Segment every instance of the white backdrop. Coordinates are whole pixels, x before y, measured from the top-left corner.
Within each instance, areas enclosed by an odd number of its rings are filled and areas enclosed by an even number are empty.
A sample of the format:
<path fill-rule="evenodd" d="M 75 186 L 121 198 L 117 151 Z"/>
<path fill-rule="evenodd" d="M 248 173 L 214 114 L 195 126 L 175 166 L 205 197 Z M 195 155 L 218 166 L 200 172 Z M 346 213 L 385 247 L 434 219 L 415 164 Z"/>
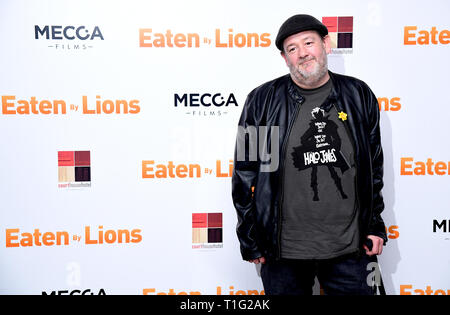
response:
<path fill-rule="evenodd" d="M 353 17 L 352 48 L 334 50 L 329 60 L 331 70 L 363 79 L 380 99 L 382 139 L 385 153 L 385 210 L 383 214 L 390 239 L 379 260 L 388 294 L 450 293 L 449 148 L 445 129 L 450 115 L 448 89 L 450 27 L 448 23 L 449 4 L 445 1 L 286 1 L 47 1 L 1 0 L 0 5 L 0 93 L 1 97 L 0 135 L 0 294 L 78 293 L 135 294 L 179 293 L 224 294 L 262 293 L 263 287 L 256 267 L 241 260 L 235 229 L 236 217 L 231 198 L 229 167 L 232 158 L 237 124 L 247 94 L 254 87 L 289 72 L 274 44 L 278 28 L 284 20 L 297 13 L 307 13 L 318 17 Z M 59 170 L 58 151 L 89 151 L 89 177 L 67 181 Z M 193 240 L 193 213 L 222 213 L 222 220 L 215 238 Z M 235 47 L 252 36 L 250 47 Z M 52 107 L 54 100 L 66 105 L 59 105 L 57 114 Z M 428 33 L 429 44 L 404 44 L 424 41 Z M 415 175 L 414 167 L 419 174 L 421 161 L 425 175 Z M 190 36 L 195 39 L 191 48 L 185 40 Z M 193 102 L 176 102 L 185 95 Z M 161 178 L 163 167 L 158 165 L 166 165 L 167 177 Z M 221 106 L 210 104 L 213 95 Z M 96 114 L 97 103 L 106 107 Z M 191 165 L 194 171 L 191 177 L 187 171 Z M 199 104 L 202 95 L 207 104 Z M 38 105 L 29 105 L 34 97 Z M 434 221 L 442 227 L 433 229 Z"/>

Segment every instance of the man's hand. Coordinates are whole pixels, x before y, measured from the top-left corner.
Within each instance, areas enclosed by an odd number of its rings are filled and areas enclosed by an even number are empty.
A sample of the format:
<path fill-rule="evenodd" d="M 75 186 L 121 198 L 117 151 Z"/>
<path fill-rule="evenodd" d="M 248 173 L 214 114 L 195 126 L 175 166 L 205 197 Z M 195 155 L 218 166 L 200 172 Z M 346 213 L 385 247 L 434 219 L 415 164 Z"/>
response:
<path fill-rule="evenodd" d="M 258 258 L 253 260 L 249 260 L 250 263 L 258 264 L 261 263 L 261 264 L 265 264 L 266 261 L 264 257 L 260 257 Z"/>
<path fill-rule="evenodd" d="M 365 245 L 363 245 L 363 247 L 366 251 L 366 254 L 369 256 L 375 255 L 379 255 L 382 253 L 383 247 L 384 242 L 382 238 L 372 235 L 368 235 L 367 238 L 371 240 L 372 240 L 373 245 L 371 250 Z"/>

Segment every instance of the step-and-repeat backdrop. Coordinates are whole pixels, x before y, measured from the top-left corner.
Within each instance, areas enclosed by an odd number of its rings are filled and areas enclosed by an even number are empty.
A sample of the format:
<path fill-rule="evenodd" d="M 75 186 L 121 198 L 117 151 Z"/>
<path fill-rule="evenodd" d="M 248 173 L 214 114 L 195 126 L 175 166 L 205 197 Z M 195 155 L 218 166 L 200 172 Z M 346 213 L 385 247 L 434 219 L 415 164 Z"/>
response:
<path fill-rule="evenodd" d="M 308 13 L 323 21 L 329 28 L 334 47 L 329 59 L 330 70 L 360 78 L 368 83 L 378 97 L 385 159 L 384 217 L 389 240 L 379 260 L 387 294 L 450 294 L 450 218 L 449 214 L 450 152 L 447 128 L 450 116 L 449 79 L 450 7 L 448 1 L 229 1 L 47 1 L 1 0 L 0 5 L 0 98 L 0 294 L 264 294 L 258 267 L 241 260 L 235 230 L 237 220 L 231 197 L 231 178 L 236 127 L 246 96 L 254 87 L 289 72 L 274 43 L 280 24 L 293 14 Z"/>

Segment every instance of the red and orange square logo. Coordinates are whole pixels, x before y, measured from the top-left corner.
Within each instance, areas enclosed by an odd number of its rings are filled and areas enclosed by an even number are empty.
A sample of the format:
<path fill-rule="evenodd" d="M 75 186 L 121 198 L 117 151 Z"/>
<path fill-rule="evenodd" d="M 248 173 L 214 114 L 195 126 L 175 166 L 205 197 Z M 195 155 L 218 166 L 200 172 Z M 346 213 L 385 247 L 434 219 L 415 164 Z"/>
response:
<path fill-rule="evenodd" d="M 223 229 L 222 213 L 192 213 L 192 244 L 217 243 L 223 243 L 222 227 Z"/>
<path fill-rule="evenodd" d="M 90 151 L 58 151 L 58 183 L 78 183 L 85 182 L 83 183 L 91 182 L 91 168 Z"/>
<path fill-rule="evenodd" d="M 353 16 L 335 16 L 333 17 L 322 17 L 322 23 L 328 28 L 329 34 L 331 41 L 331 49 L 349 49 L 353 48 Z"/>

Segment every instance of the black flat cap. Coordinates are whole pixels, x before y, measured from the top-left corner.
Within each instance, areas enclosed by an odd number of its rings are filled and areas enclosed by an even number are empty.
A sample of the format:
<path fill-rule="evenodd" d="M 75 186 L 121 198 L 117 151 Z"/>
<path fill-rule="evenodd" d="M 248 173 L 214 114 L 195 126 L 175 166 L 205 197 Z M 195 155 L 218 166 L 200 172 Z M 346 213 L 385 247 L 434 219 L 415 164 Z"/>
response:
<path fill-rule="evenodd" d="M 286 38 L 294 34 L 305 31 L 310 30 L 315 30 L 323 37 L 328 34 L 328 30 L 326 26 L 318 20 L 312 16 L 304 14 L 299 14 L 291 17 L 284 22 L 281 26 L 277 35 L 275 43 L 277 48 L 281 51 L 283 51 L 283 43 Z"/>

